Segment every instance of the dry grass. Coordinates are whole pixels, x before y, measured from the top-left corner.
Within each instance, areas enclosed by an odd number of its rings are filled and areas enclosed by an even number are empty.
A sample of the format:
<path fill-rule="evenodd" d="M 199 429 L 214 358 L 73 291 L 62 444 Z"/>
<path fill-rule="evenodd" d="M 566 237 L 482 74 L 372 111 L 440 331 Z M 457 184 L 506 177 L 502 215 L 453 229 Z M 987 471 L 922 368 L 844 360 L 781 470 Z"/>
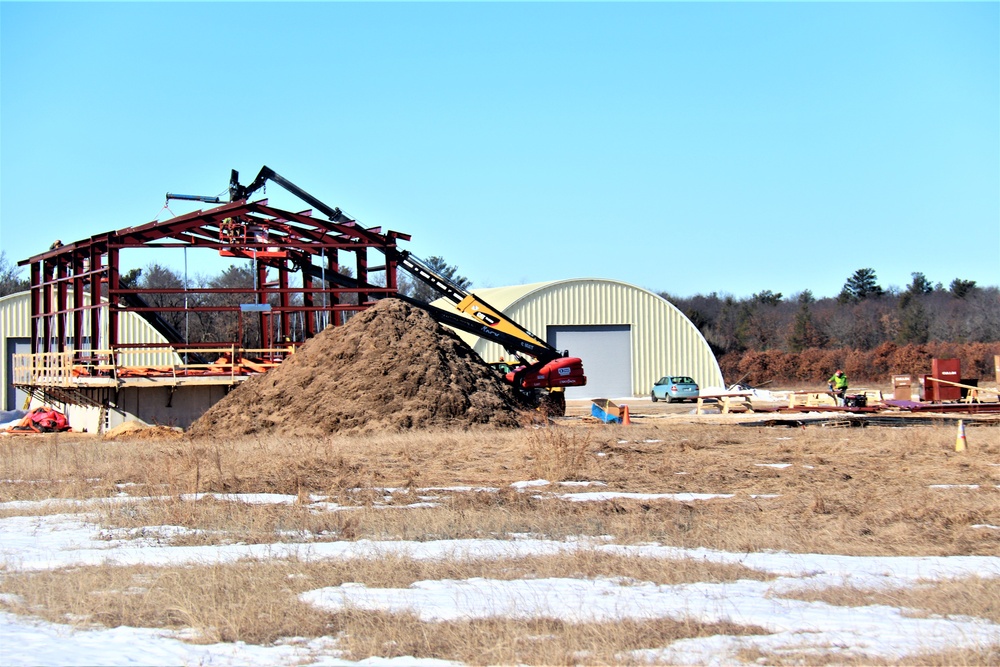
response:
<path fill-rule="evenodd" d="M 828 665 L 841 665 L 849 667 L 981 667 L 1000 664 L 1000 643 L 991 646 L 931 653 L 918 653 L 894 660 L 878 656 L 858 655 L 846 655 L 842 652 L 831 649 L 828 653 L 791 651 L 778 654 L 753 650 L 742 651 L 739 657 L 743 662 L 771 665 L 778 667 L 820 667 Z"/>
<path fill-rule="evenodd" d="M 703 623 L 658 619 L 647 621 L 624 620 L 613 623 L 568 623 L 553 619 L 515 620 L 495 619 L 437 623 L 431 628 L 413 617 L 401 614 L 385 614 L 350 611 L 339 615 L 346 625 L 343 644 L 353 657 L 376 655 L 390 657 L 410 656 L 443 658 L 474 665 L 538 664 L 543 665 L 639 665 L 648 663 L 626 653 L 635 650 L 658 648 L 680 639 L 724 634 L 729 635 L 768 634 L 763 628 L 739 626 L 729 623 Z"/>
<path fill-rule="evenodd" d="M 944 617 L 969 616 L 983 619 L 996 623 L 1000 622 L 1000 581 L 993 578 L 970 578 L 925 582 L 909 588 L 875 589 L 841 586 L 786 593 L 781 597 L 848 607 L 880 605 L 901 609 L 904 615 L 916 617 Z M 990 646 L 983 646 L 976 649 L 911 655 L 902 664 L 935 667 L 992 665 L 1000 664 L 1000 641 Z M 826 665 L 833 656 L 812 656 L 807 658 L 801 654 L 777 656 L 768 654 L 762 656 L 767 664 L 782 665 Z M 839 664 L 888 665 L 901 663 L 867 656 L 855 661 L 836 659 Z"/>
<path fill-rule="evenodd" d="M 789 593 L 782 597 L 809 601 L 821 601 L 829 604 L 842 606 L 885 605 L 905 609 L 910 616 L 972 616 L 1000 623 L 1000 581 L 994 578 L 973 578 L 926 582 L 910 588 L 892 589 L 871 589 L 843 586 L 813 590 L 806 590 Z"/>
<path fill-rule="evenodd" d="M 154 525 L 188 528 L 164 540 L 177 545 L 376 539 L 422 540 L 523 535 L 557 539 L 573 536 L 611 537 L 616 543 L 654 543 L 742 552 L 770 550 L 853 555 L 995 555 L 1000 553 L 1000 531 L 976 527 L 1000 524 L 1000 427 L 968 428 L 969 451 L 956 454 L 954 426 L 846 429 L 745 427 L 655 419 L 632 427 L 568 425 L 510 431 L 434 431 L 327 439 L 109 440 L 67 434 L 0 440 L 0 501 L 66 500 L 42 506 L 6 505 L 0 516 L 82 510 L 73 500 L 116 499 L 96 506 L 102 528 L 118 538 Z M 354 610 L 329 615 L 297 600 L 299 592 L 349 582 L 400 588 L 423 579 L 615 576 L 665 584 L 761 577 L 743 568 L 695 562 L 629 558 L 587 551 L 557 556 L 482 561 L 422 562 L 400 557 L 316 563 L 274 561 L 177 568 L 107 567 L 2 574 L 0 590 L 21 600 L 6 606 L 61 622 L 195 629 L 200 641 L 272 642 L 284 636 L 336 636 L 353 657 L 408 655 L 452 659 L 475 664 L 602 664 L 628 662 L 628 650 L 660 647 L 677 638 L 715 634 L 764 633 L 759 629 L 661 621 L 574 625 L 552 620 L 498 620 L 427 624 L 408 616 Z M 834 589 L 811 594 L 832 604 L 890 604 L 936 614 L 969 614 L 998 621 L 996 582 L 965 580 L 885 592 Z M 621 499 L 571 503 L 560 494 L 590 491 L 733 494 L 731 498 L 691 502 L 657 499 Z M 908 664 L 998 664 L 997 647 L 907 659 Z M 298 499 L 289 505 L 268 505 L 181 497 L 191 493 L 281 493 Z M 832 655 L 758 656 L 769 664 L 893 664 L 878 660 L 848 660 Z M 512 482 L 546 478 L 552 484 L 517 491 Z M 561 481 L 603 482 L 599 487 L 558 486 Z M 341 507 L 314 505 L 316 496 Z M 121 501 L 122 492 L 145 500 Z M 408 508 L 425 500 L 434 506 Z"/>
<path fill-rule="evenodd" d="M 528 533 L 558 538 L 570 535 L 612 535 L 616 540 L 742 551 L 770 549 L 855 555 L 992 555 L 1000 552 L 1000 532 L 973 526 L 1000 523 L 999 467 L 1000 435 L 996 427 L 968 429 L 969 452 L 955 453 L 953 427 L 834 429 L 812 428 L 785 429 L 669 423 L 628 429 L 572 427 L 480 432 L 429 432 L 321 440 L 153 441 L 136 444 L 65 436 L 0 443 L 0 478 L 0 501 L 113 497 L 125 490 L 132 496 L 158 496 L 169 500 L 127 510 L 109 505 L 103 513 L 110 526 L 170 524 L 209 531 L 199 538 L 209 543 L 227 531 L 257 542 L 311 535 L 315 539 L 476 537 Z M 733 498 L 694 502 L 617 500 L 595 503 L 573 503 L 557 499 L 555 494 L 589 490 L 640 492 L 733 494 Z M 302 499 L 301 505 L 285 507 L 178 501 L 181 493 L 287 493 Z M 474 493 L 433 492 L 439 507 L 401 512 L 383 509 L 420 500 L 420 489 L 461 485 L 499 489 Z M 602 481 L 606 486 L 582 489 L 552 485 L 520 492 L 510 489 L 512 482 L 541 478 L 552 481 Z M 352 513 L 315 513 L 306 508 L 311 494 L 360 509 Z M 6 515 L 30 511 L 8 506 Z M 396 488 L 386 502 L 383 487 Z"/>
<path fill-rule="evenodd" d="M 403 588 L 421 580 L 485 578 L 506 580 L 552 577 L 625 577 L 665 584 L 761 578 L 759 574 L 737 566 L 699 562 L 640 559 L 591 552 L 557 556 L 451 562 L 429 562 L 400 557 L 382 557 L 318 563 L 268 560 L 194 567 L 82 567 L 63 570 L 7 574 L 0 584 L 2 592 L 17 596 L 19 603 L 5 605 L 13 611 L 32 613 L 52 621 L 89 625 L 145 627 L 192 631 L 197 642 L 239 641 L 267 644 L 284 637 L 317 637 L 344 633 L 347 648 L 359 659 L 373 655 L 407 655 L 449 657 L 475 664 L 521 662 L 524 642 L 535 651 L 530 661 L 547 665 L 554 651 L 604 651 L 605 657 L 620 651 L 654 647 L 675 639 L 725 632 L 732 634 L 767 634 L 761 628 L 741 628 L 733 625 L 661 620 L 645 622 L 572 624 L 545 620 L 495 620 L 460 623 L 424 623 L 408 615 L 350 610 L 332 615 L 300 601 L 297 596 L 306 591 L 355 581 L 371 587 Z M 525 639 L 537 634 L 539 641 Z"/>

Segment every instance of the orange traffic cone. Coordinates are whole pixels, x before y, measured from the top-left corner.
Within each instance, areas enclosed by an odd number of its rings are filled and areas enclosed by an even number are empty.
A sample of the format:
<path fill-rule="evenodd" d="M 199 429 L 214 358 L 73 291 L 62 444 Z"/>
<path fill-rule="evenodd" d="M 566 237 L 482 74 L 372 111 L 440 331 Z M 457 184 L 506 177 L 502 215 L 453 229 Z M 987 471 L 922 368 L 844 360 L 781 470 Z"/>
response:
<path fill-rule="evenodd" d="M 958 432 L 956 440 L 955 449 L 956 452 L 966 451 L 966 440 L 965 429 L 963 421 L 959 419 L 958 426 Z"/>
<path fill-rule="evenodd" d="M 629 425 L 631 424 L 629 412 L 629 409 L 627 405 L 622 405 L 620 411 L 621 423 L 624 425 Z"/>

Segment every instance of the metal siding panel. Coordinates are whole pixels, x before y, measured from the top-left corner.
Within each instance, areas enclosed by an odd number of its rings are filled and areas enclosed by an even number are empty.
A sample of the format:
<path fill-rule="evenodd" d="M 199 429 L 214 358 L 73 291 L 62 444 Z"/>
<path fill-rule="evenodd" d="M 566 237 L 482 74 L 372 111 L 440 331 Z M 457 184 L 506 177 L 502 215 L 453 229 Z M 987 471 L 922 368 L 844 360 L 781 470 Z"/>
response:
<path fill-rule="evenodd" d="M 30 337 L 30 301 L 28 293 L 20 293 L 15 295 L 11 295 L 0 301 L 0 338 L 13 337 Z"/>
<path fill-rule="evenodd" d="M 119 334 L 121 343 L 136 344 L 165 343 L 169 342 L 147 322 L 135 313 L 119 313 Z M 181 362 L 179 358 L 168 350 L 160 352 L 146 352 L 138 354 L 127 354 L 125 358 L 125 365 L 132 366 L 166 366 Z"/>

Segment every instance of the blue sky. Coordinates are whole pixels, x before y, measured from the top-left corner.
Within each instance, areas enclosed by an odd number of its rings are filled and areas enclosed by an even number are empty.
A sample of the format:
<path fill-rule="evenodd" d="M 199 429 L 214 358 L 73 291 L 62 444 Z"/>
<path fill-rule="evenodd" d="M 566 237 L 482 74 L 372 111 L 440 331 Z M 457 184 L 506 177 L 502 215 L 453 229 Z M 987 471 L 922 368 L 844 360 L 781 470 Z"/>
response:
<path fill-rule="evenodd" d="M 66 242 L 162 217 L 165 192 L 221 194 L 233 168 L 248 182 L 263 164 L 366 224 L 413 234 L 406 247 L 420 257 L 442 256 L 479 288 L 585 276 L 609 278 L 681 296 L 716 292 L 743 297 L 765 290 L 835 296 L 856 268 L 874 268 L 882 286 L 906 286 L 915 270 L 946 286 L 955 278 L 1000 285 L 1000 3 L 556 3 L 444 4 L 264 3 L 1 3 L 0 18 L 0 247 L 15 261 L 43 252 L 56 237 Z M 229 264 L 207 256 L 189 270 L 211 275 Z M 272 204 L 297 207 L 273 185 L 266 193 Z M 183 259 L 139 255 L 128 262 L 160 261 L 181 268 Z M 172 201 L 177 215 L 195 207 Z"/>

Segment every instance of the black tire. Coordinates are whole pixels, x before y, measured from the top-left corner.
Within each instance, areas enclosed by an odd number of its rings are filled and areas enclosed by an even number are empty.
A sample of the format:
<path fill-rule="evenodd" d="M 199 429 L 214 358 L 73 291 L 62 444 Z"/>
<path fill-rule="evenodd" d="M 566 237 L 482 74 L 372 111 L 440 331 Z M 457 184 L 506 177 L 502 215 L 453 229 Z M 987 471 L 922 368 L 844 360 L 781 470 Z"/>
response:
<path fill-rule="evenodd" d="M 669 395 L 666 395 L 664 401 L 669 404 L 673 402 L 673 398 Z"/>
<path fill-rule="evenodd" d="M 651 392 L 651 401 L 654 403 L 658 401 L 659 400 L 656 396 L 655 393 Z"/>
<path fill-rule="evenodd" d="M 563 417 L 566 413 L 565 392 L 546 392 L 541 398 L 541 403 L 540 408 L 548 417 Z"/>

